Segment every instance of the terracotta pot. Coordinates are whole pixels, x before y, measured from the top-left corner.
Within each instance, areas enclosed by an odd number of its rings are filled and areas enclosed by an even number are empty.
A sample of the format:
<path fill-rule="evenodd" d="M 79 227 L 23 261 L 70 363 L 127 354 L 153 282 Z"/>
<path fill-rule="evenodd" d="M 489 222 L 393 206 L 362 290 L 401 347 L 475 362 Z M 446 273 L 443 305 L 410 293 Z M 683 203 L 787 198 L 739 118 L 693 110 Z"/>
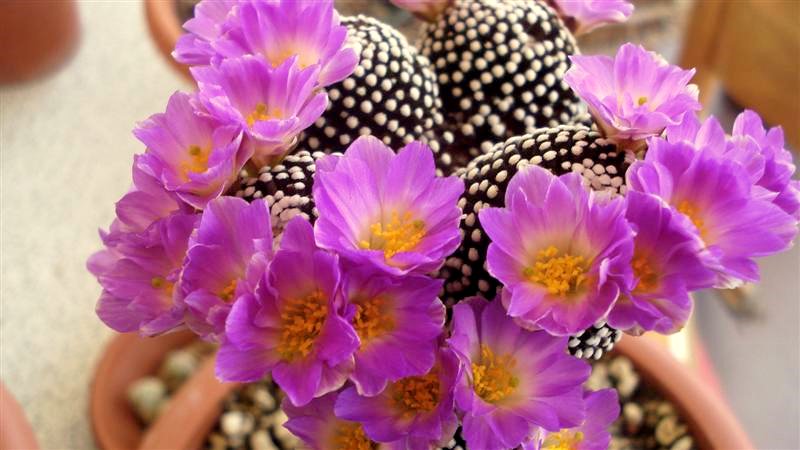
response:
<path fill-rule="evenodd" d="M 0 83 L 6 83 L 24 81 L 44 74 L 54 69 L 66 61 L 76 47 L 79 35 L 79 26 L 77 9 L 74 0 L 37 1 L 23 0 L 5 0 L 0 2 L 0 78 Z"/>
<path fill-rule="evenodd" d="M 672 357 L 665 347 L 645 337 L 635 337 L 625 336 L 615 347 L 615 352 L 628 357 L 646 382 L 663 394 L 666 399 L 670 400 L 681 413 L 682 418 L 688 425 L 699 447 L 705 450 L 720 449 L 756 450 L 728 406 L 708 387 L 694 374 Z"/>
<path fill-rule="evenodd" d="M 169 62 L 174 67 L 183 75 L 188 79 L 192 80 L 188 66 L 178 63 L 171 55 L 179 38 L 184 32 L 182 25 L 181 20 L 178 16 L 178 9 L 175 0 L 145 0 L 145 9 L 148 25 L 151 33 L 160 52 Z"/>
<path fill-rule="evenodd" d="M 196 339 L 192 333 L 185 331 L 152 338 L 143 338 L 133 334 L 117 335 L 106 348 L 96 368 L 90 388 L 90 416 L 97 445 L 103 449 L 132 449 L 138 446 L 142 438 L 144 429 L 129 404 L 126 395 L 127 389 L 135 380 L 155 373 L 168 352 L 186 345 Z"/>
<path fill-rule="evenodd" d="M 727 406 L 692 373 L 675 359 L 660 345 L 646 338 L 637 338 L 625 336 L 617 346 L 615 351 L 629 358 L 646 381 L 654 386 L 678 408 L 701 449 L 755 449 Z M 222 408 L 222 399 L 238 385 L 220 383 L 214 376 L 213 361 L 209 360 L 204 368 L 193 377 L 170 403 L 149 430 L 140 449 L 182 448 L 187 449 L 200 448 L 216 422 Z"/>
<path fill-rule="evenodd" d="M 26 418 L 23 410 L 8 390 L 0 382 L 0 450 L 14 450 L 18 449 L 35 450 L 39 448 L 34 434 Z"/>
<path fill-rule="evenodd" d="M 223 401 L 229 393 L 240 385 L 236 383 L 223 383 L 217 380 L 214 373 L 215 363 L 214 358 L 209 358 L 203 365 L 170 400 L 165 409 L 148 429 L 139 449 L 143 450 L 150 449 L 154 450 L 171 449 L 201 449 L 206 438 L 216 423 L 222 411 Z"/>

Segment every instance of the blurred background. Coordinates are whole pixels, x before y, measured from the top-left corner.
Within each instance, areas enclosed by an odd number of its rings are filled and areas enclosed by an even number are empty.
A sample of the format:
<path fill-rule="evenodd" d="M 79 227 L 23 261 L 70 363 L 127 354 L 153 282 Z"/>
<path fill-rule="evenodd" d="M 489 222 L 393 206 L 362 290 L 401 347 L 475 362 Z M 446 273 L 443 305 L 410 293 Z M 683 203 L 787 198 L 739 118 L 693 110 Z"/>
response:
<path fill-rule="evenodd" d="M 87 412 L 88 384 L 100 351 L 112 334 L 93 314 L 99 287 L 84 266 L 87 257 L 100 246 L 96 228 L 108 226 L 113 217 L 113 204 L 129 187 L 132 155 L 144 150 L 129 132 L 136 122 L 162 110 L 171 92 L 193 88 L 184 75 L 163 56 L 165 35 L 154 35 L 147 21 L 144 1 L 49 1 L 41 17 L 22 17 L 4 0 L 0 10 L 0 191 L 0 379 L 22 406 L 43 448 L 93 448 Z M 706 113 L 716 114 L 728 130 L 742 107 L 756 110 L 772 125 L 782 125 L 793 148 L 800 148 L 800 2 L 775 0 L 701 1 L 652 0 L 635 2 L 637 8 L 629 22 L 590 33 L 581 43 L 582 53 L 614 53 L 619 44 L 631 40 L 663 54 L 669 61 L 696 68 Z M 694 322 L 689 330 L 666 342 L 680 358 L 696 368 L 698 355 L 692 339 L 699 341 L 713 370 L 703 370 L 707 382 L 722 393 L 759 449 L 800 449 L 800 305 L 800 249 L 795 249 L 761 261 L 763 283 L 731 293 L 703 292 L 697 296 Z M 362 12 L 386 18 L 414 39 L 419 22 L 379 0 L 336 2 L 343 14 Z M 16 54 L 13 45 L 31 25 L 51 30 L 51 35 Z M 175 10 L 183 21 L 192 12 L 192 0 L 178 0 Z M 25 60 L 39 50 L 45 62 Z M 73 26 L 60 24 L 73 15 Z M 169 18 L 151 18 L 151 24 Z"/>

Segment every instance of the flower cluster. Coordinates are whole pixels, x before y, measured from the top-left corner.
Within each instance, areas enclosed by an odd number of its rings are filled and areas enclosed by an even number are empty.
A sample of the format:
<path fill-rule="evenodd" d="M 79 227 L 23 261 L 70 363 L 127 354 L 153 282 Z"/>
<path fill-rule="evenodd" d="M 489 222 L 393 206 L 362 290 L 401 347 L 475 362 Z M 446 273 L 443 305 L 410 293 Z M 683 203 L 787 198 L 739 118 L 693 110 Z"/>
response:
<path fill-rule="evenodd" d="M 340 154 L 316 156 L 311 190 L 316 223 L 297 216 L 273 233 L 268 203 L 256 197 L 250 203 L 229 193 L 242 168 L 261 168 L 292 152 L 301 133 L 323 115 L 329 102 L 325 88 L 353 73 L 357 60 L 330 0 L 225 0 L 200 2 L 175 51 L 175 58 L 190 65 L 199 91 L 172 95 L 165 111 L 139 124 L 134 133 L 147 150 L 133 159 L 133 188 L 117 202 L 115 221 L 100 235 L 105 247 L 86 263 L 103 288 L 97 307 L 98 317 L 115 330 L 152 336 L 184 327 L 219 346 L 215 371 L 221 380 L 251 382 L 270 375 L 285 394 L 286 427 L 313 449 L 432 449 L 450 440 L 458 428 L 470 449 L 602 449 L 609 444 L 608 426 L 620 412 L 614 390 L 584 391 L 591 366 L 567 353 L 567 340 L 601 320 L 630 334 L 676 332 L 684 326 L 692 310 L 691 291 L 711 287 L 729 287 L 759 278 L 755 258 L 786 250 L 798 232 L 800 185 L 780 128 L 766 129 L 754 111 L 741 113 L 728 136 L 714 117 L 700 123 L 696 88 L 688 84 L 693 75 L 632 44 L 622 46 L 615 58 L 577 56 L 564 78 L 588 104 L 605 141 L 630 155 L 623 196 L 593 191 L 578 170 L 562 175 L 523 160 L 491 175 L 498 183 L 509 178 L 503 193 L 485 180 L 469 188 L 486 191 L 488 204 L 471 204 L 480 226 L 469 236 L 459 227 L 463 218 L 475 223 L 475 214 L 465 212 L 464 181 L 437 175 L 432 149 L 420 141 L 393 150 L 366 131 Z M 440 297 L 444 282 L 434 276 L 464 239 L 482 240 L 489 238 L 485 269 L 503 285 L 496 299 L 463 298 L 448 311 Z M 580 31 L 628 17 L 633 7 L 626 1 L 553 0 L 552 5 Z M 449 8 L 450 0 L 394 0 L 428 19 Z M 476 253 L 464 257 L 482 265 Z"/>
<path fill-rule="evenodd" d="M 670 334 L 682 328 L 691 313 L 690 291 L 711 287 L 728 288 L 759 279 L 755 258 L 787 250 L 797 233 L 800 195 L 791 156 L 784 147 L 781 128 L 765 130 L 759 117 L 750 110 L 739 115 L 729 137 L 714 117 L 701 124 L 692 111 L 698 106 L 695 93 L 685 85 L 693 73 L 671 66 L 641 48 L 629 44 L 622 47 L 614 60 L 600 56 L 573 56 L 574 66 L 565 77 L 588 102 L 606 137 L 624 149 L 645 148 L 644 158 L 635 161 L 627 173 L 627 192 L 624 198 L 613 198 L 583 189 L 581 177 L 573 173 L 558 177 L 536 166 L 524 168 L 508 183 L 504 208 L 486 208 L 480 212 L 480 221 L 491 240 L 487 261 L 488 271 L 505 286 L 501 299 L 509 315 L 526 328 L 545 330 L 554 335 L 576 334 L 602 318 L 614 327 L 635 334 L 650 330 Z"/>

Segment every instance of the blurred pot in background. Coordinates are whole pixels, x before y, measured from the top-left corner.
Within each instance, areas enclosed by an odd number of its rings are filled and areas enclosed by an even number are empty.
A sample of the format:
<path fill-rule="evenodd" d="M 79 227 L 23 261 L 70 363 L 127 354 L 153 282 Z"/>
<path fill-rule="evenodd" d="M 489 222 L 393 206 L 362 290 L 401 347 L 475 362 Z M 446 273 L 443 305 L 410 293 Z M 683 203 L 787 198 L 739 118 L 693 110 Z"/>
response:
<path fill-rule="evenodd" d="M 25 81 L 52 71 L 66 61 L 76 46 L 79 35 L 79 24 L 76 3 L 72 0 L 5 0 L 0 3 L 0 78 L 2 84 Z"/>

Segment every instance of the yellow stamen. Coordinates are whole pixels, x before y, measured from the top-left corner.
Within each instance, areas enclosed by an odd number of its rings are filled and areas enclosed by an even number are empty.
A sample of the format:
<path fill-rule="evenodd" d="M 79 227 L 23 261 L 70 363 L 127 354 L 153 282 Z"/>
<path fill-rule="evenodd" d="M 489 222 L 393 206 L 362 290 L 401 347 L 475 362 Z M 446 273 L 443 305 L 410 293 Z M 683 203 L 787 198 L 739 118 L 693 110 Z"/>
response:
<path fill-rule="evenodd" d="M 502 401 L 515 392 L 519 384 L 519 379 L 512 373 L 516 365 L 516 359 L 510 355 L 506 355 L 496 356 L 488 346 L 484 344 L 481 348 L 480 358 L 476 361 L 472 362 L 471 367 L 473 379 L 473 387 L 476 393 L 484 400 L 490 403 L 496 403 Z"/>
<path fill-rule="evenodd" d="M 205 172 L 208 168 L 208 162 L 210 154 L 210 148 L 203 148 L 197 145 L 190 145 L 187 150 L 188 158 L 182 161 L 180 164 L 181 173 L 184 179 L 188 179 L 188 173 L 200 173 Z"/>
<path fill-rule="evenodd" d="M 648 258 L 637 253 L 632 260 L 632 267 L 635 277 L 639 280 L 637 285 L 635 291 L 639 293 L 647 293 L 652 292 L 657 288 L 659 279 L 658 274 L 651 265 Z"/>
<path fill-rule="evenodd" d="M 414 220 L 410 212 L 406 212 L 402 217 L 396 212 L 392 212 L 390 222 L 386 224 L 379 222 L 370 226 L 370 236 L 369 240 L 363 240 L 358 244 L 362 249 L 383 250 L 386 259 L 390 259 L 396 254 L 400 252 L 405 252 L 413 250 L 425 236 L 425 223 L 421 220 Z"/>
<path fill-rule="evenodd" d="M 228 302 L 232 300 L 234 296 L 236 290 L 237 284 L 237 280 L 233 279 L 219 294 L 219 297 L 223 299 L 224 301 Z"/>
<path fill-rule="evenodd" d="M 707 229 L 704 221 L 700 216 L 696 207 L 691 203 L 685 200 L 680 202 L 677 206 L 677 210 L 688 217 L 696 227 L 699 230 L 700 236 L 703 240 L 706 240 L 707 234 Z"/>
<path fill-rule="evenodd" d="M 533 266 L 524 269 L 523 274 L 526 278 L 545 287 L 550 295 L 565 296 L 576 293 L 587 279 L 586 273 L 589 263 L 582 255 L 575 256 L 569 253 L 560 254 L 559 250 L 554 246 L 550 246 L 538 252 L 536 260 Z"/>
<path fill-rule="evenodd" d="M 644 105 L 648 100 L 649 99 L 645 96 L 642 96 L 638 98 L 637 103 L 640 106 Z"/>
<path fill-rule="evenodd" d="M 542 446 L 542 450 L 577 450 L 579 444 L 584 440 L 584 434 L 579 431 L 571 431 L 568 429 L 562 429 L 561 431 L 548 434 Z"/>
<path fill-rule="evenodd" d="M 150 284 L 155 289 L 160 289 L 165 291 L 167 295 L 171 296 L 173 292 L 174 284 L 175 283 L 171 282 L 160 276 L 152 277 Z"/>
<path fill-rule="evenodd" d="M 378 448 L 378 444 L 370 440 L 366 435 L 361 424 L 353 422 L 337 426 L 333 440 L 333 450 L 374 450 Z"/>
<path fill-rule="evenodd" d="M 265 57 L 269 62 L 273 68 L 276 68 L 285 62 L 289 58 L 293 56 L 298 56 L 296 63 L 301 70 L 319 62 L 319 57 L 315 52 L 311 52 L 305 49 L 298 49 L 297 46 L 292 43 L 286 44 L 277 52 L 267 53 L 266 52 Z"/>
<path fill-rule="evenodd" d="M 429 412 L 434 410 L 440 401 L 440 384 L 438 375 L 438 371 L 435 367 L 428 374 L 421 376 L 415 376 L 404 378 L 396 382 L 389 387 L 389 393 L 394 408 L 405 416 L 410 417 L 419 413 Z"/>
<path fill-rule="evenodd" d="M 246 117 L 246 121 L 249 127 L 251 127 L 258 121 L 263 121 L 282 118 L 283 114 L 279 108 L 269 108 L 266 104 L 262 103 L 258 103 L 253 111 Z"/>
<path fill-rule="evenodd" d="M 361 341 L 361 347 L 363 348 L 376 338 L 378 338 L 393 330 L 395 325 L 393 318 L 387 309 L 383 298 L 377 297 L 363 299 L 357 298 L 353 300 L 356 310 L 353 325 Z"/>
<path fill-rule="evenodd" d="M 321 291 L 318 290 L 304 297 L 288 300 L 281 312 L 281 330 L 277 350 L 282 359 L 291 362 L 306 357 L 312 350 L 316 340 L 320 333 L 328 312 L 327 300 Z"/>

